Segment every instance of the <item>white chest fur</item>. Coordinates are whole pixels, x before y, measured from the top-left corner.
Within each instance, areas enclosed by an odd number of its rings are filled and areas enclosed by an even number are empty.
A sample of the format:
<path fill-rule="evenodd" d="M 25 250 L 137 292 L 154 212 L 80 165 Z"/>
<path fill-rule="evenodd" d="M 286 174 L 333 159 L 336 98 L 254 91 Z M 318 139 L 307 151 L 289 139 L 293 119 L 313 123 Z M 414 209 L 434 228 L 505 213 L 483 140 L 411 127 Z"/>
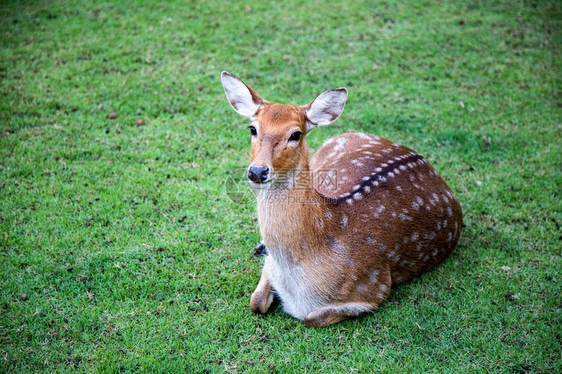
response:
<path fill-rule="evenodd" d="M 273 248 L 269 248 L 270 253 L 266 258 L 265 269 L 272 285 L 282 302 L 283 307 L 286 312 L 294 317 L 302 320 L 309 313 L 322 307 L 323 305 L 316 292 L 314 286 L 310 283 L 310 279 L 302 268 L 294 264 L 282 256 Z"/>

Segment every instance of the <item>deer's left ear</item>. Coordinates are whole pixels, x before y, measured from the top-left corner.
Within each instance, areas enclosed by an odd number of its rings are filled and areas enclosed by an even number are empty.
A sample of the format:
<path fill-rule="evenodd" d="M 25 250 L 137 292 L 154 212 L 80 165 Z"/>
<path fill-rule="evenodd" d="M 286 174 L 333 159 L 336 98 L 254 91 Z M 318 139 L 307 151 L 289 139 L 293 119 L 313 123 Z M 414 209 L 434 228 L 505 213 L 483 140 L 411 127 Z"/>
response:
<path fill-rule="evenodd" d="M 264 101 L 255 90 L 245 84 L 237 77 L 225 71 L 223 71 L 221 75 L 221 79 L 225 94 L 232 107 L 240 114 L 252 120 L 255 120 L 257 110 L 263 105 Z"/>
<path fill-rule="evenodd" d="M 348 94 L 347 88 L 338 88 L 332 90 L 326 91 L 321 94 L 315 99 L 305 108 L 307 120 L 307 132 L 318 126 L 329 125 L 339 118 L 344 109 Z"/>

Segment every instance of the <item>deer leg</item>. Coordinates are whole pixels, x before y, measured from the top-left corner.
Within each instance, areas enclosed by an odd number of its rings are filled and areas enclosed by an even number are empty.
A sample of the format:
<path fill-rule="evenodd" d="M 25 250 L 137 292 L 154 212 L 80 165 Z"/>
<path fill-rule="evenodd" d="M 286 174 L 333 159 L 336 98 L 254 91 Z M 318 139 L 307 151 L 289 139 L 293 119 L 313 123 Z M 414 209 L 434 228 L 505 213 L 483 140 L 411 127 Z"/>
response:
<path fill-rule="evenodd" d="M 266 269 L 267 265 L 267 260 L 261 275 L 260 280 L 256 288 L 251 297 L 250 304 L 251 309 L 253 313 L 262 314 L 266 314 L 273 301 L 274 295 L 274 291 L 272 286 L 268 278 Z"/>
<path fill-rule="evenodd" d="M 367 312 L 371 311 L 377 307 L 369 303 L 361 302 L 359 303 L 348 303 L 336 305 L 330 305 L 309 313 L 304 320 L 305 327 L 324 327 L 351 318 L 356 317 Z"/>
<path fill-rule="evenodd" d="M 343 303 L 339 304 L 328 305 L 318 310 L 311 312 L 305 317 L 304 322 L 306 327 L 324 327 L 348 319 L 359 316 L 363 314 L 377 309 L 390 292 L 391 279 L 390 278 L 390 272 L 386 271 L 381 277 L 379 283 L 375 286 L 374 293 L 368 301 Z"/>

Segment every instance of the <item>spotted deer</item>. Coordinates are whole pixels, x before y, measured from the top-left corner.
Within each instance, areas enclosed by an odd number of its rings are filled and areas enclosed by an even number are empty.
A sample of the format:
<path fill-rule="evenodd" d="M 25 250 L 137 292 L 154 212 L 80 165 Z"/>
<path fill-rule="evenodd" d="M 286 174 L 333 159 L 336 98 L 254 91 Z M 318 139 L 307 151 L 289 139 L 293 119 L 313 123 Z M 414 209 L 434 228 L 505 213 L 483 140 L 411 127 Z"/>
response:
<path fill-rule="evenodd" d="M 256 91 L 228 72 L 223 72 L 221 78 L 226 97 L 235 111 L 251 120 L 251 154 L 247 176 L 256 196 L 259 226 L 262 240 L 268 251 L 258 285 L 251 297 L 250 305 L 253 312 L 263 314 L 268 311 L 276 294 L 280 299 L 284 310 L 293 317 L 303 320 L 307 327 L 322 327 L 375 310 L 388 296 L 392 286 L 427 271 L 447 257 L 455 246 L 461 234 L 462 212 L 459 202 L 444 181 L 426 159 L 411 149 L 380 137 L 363 133 L 347 133 L 327 140 L 310 160 L 306 137 L 312 129 L 331 124 L 342 114 L 347 98 L 347 90 L 342 88 L 326 91 L 304 106 L 282 105 L 263 100 Z"/>

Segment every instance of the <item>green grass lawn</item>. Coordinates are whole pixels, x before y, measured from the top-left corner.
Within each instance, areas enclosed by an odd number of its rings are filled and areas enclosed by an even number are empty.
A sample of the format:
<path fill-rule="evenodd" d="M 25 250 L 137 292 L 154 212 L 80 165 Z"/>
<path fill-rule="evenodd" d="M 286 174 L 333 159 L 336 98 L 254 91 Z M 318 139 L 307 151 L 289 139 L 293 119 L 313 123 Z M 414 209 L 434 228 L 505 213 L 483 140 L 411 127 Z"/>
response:
<path fill-rule="evenodd" d="M 62 372 L 66 371 L 235 373 L 254 372 L 562 373 L 561 225 L 562 119 L 561 77 L 562 7 L 559 1 L 284 1 L 274 5 L 261 1 L 179 1 L 145 4 L 144 2 L 36 1 L 1 1 L 0 14 L 0 372 Z M 316 130 L 306 138 L 314 150 L 330 137 L 349 131 L 367 131 L 406 145 L 427 157 L 462 201 L 466 225 L 456 251 L 438 268 L 395 289 L 377 313 L 321 329 L 309 329 L 278 309 L 265 317 L 251 314 L 248 299 L 258 281 L 263 259 L 251 255 L 259 239 L 254 203 L 242 204 L 229 199 L 227 177 L 233 169 L 246 167 L 249 154 L 248 122 L 229 107 L 219 81 L 222 69 L 238 75 L 270 101 L 304 105 L 324 90 L 344 86 L 351 92 L 343 115 L 333 126 Z"/>

